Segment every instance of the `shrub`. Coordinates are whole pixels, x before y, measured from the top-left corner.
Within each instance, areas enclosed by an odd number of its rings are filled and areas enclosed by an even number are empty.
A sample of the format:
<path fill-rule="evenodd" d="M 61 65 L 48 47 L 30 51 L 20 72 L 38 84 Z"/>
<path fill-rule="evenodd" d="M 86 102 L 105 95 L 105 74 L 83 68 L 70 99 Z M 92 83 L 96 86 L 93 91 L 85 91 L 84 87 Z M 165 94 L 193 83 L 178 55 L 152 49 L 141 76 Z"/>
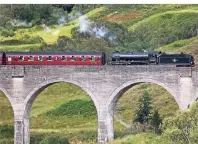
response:
<path fill-rule="evenodd" d="M 10 29 L 9 30 L 2 27 L 0 27 L 0 36 L 10 37 L 14 36 L 14 31 Z"/>
<path fill-rule="evenodd" d="M 96 115 L 96 110 L 94 105 L 92 101 L 88 101 L 82 100 L 77 99 L 61 105 L 57 108 L 53 110 L 47 112 L 47 115 L 50 116 L 52 115 L 57 116 L 72 116 L 79 115 L 85 117 L 89 117 L 93 115 Z"/>
<path fill-rule="evenodd" d="M 42 43 L 44 41 L 41 37 L 37 36 L 33 37 L 28 35 L 25 35 L 23 36 L 19 39 L 14 39 L 1 41 L 0 44 L 5 45 L 12 45 L 27 44 L 31 44 Z"/>
<path fill-rule="evenodd" d="M 31 44 L 38 43 L 39 43 L 43 42 L 43 39 L 41 37 L 37 36 L 33 37 L 34 36 L 24 35 L 21 39 L 22 42 L 25 43 Z"/>
<path fill-rule="evenodd" d="M 6 125 L 0 125 L 0 138 L 10 137 L 14 137 L 14 126 Z"/>
<path fill-rule="evenodd" d="M 68 140 L 65 138 L 58 135 L 51 135 L 53 136 L 48 136 L 43 139 L 39 144 L 69 144 Z"/>
<path fill-rule="evenodd" d="M 38 144 L 44 139 L 45 135 L 43 134 L 39 134 L 31 133 L 30 138 L 30 143 L 33 144 Z"/>
<path fill-rule="evenodd" d="M 14 143 L 14 139 L 13 138 L 11 139 L 0 139 L 0 144 L 13 144 Z"/>

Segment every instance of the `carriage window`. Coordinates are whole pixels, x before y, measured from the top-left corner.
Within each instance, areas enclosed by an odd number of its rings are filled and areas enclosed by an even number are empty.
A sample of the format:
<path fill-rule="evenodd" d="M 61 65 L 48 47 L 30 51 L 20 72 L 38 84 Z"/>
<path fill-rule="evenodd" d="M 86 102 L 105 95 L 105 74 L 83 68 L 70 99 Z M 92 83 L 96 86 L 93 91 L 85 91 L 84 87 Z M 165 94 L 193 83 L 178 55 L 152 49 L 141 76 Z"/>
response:
<path fill-rule="evenodd" d="M 97 60 L 100 60 L 100 57 L 98 56 L 94 58 Z"/>
<path fill-rule="evenodd" d="M 11 61 L 12 59 L 10 55 L 8 58 L 8 61 Z"/>
<path fill-rule="evenodd" d="M 76 57 L 75 56 L 71 56 L 70 61 L 76 61 Z"/>
<path fill-rule="evenodd" d="M 24 61 L 24 57 L 23 56 L 19 56 L 19 61 Z"/>
<path fill-rule="evenodd" d="M 48 56 L 47 60 L 51 61 L 53 57 L 52 56 Z"/>
<path fill-rule="evenodd" d="M 33 61 L 34 59 L 34 57 L 33 56 L 29 56 L 28 59 L 28 61 Z"/>
<path fill-rule="evenodd" d="M 80 59 L 80 61 L 85 61 L 85 56 L 81 56 Z"/>
<path fill-rule="evenodd" d="M 66 60 L 66 57 L 65 56 L 61 56 L 61 60 L 64 61 Z"/>
<path fill-rule="evenodd" d="M 43 61 L 43 56 L 38 56 L 38 60 L 41 61 Z"/>
<path fill-rule="evenodd" d="M 95 61 L 95 58 L 96 57 L 92 56 L 89 58 L 91 61 Z"/>

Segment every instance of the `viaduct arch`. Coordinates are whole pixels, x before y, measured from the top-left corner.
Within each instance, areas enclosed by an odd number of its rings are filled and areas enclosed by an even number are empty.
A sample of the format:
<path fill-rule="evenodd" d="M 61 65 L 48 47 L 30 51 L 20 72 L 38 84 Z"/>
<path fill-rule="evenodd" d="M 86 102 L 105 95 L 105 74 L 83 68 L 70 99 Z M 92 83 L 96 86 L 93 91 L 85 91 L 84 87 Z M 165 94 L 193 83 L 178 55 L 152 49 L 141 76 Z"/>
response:
<path fill-rule="evenodd" d="M 24 119 L 25 120 L 24 123 L 25 125 L 24 130 L 26 131 L 25 134 L 25 139 L 26 143 L 30 143 L 30 139 L 29 124 L 30 114 L 31 108 L 36 98 L 43 90 L 49 86 L 54 84 L 56 83 L 63 82 L 73 84 L 77 86 L 86 92 L 91 98 L 96 108 L 96 110 L 98 113 L 99 105 L 92 92 L 85 86 L 79 82 L 77 81 L 61 78 L 54 78 L 56 79 L 51 79 L 46 81 L 39 84 L 34 88 L 32 90 L 27 96 L 25 100 L 24 101 L 25 108 Z"/>
<path fill-rule="evenodd" d="M 114 108 L 117 102 L 123 94 L 125 92 L 130 88 L 138 84 L 143 83 L 149 83 L 158 85 L 162 87 L 173 96 L 174 99 L 177 103 L 178 105 L 177 98 L 177 93 L 166 84 L 163 83 L 157 80 L 153 79 L 143 78 L 145 79 L 140 79 L 136 78 L 138 79 L 134 79 L 127 82 L 118 87 L 110 96 L 109 100 L 107 104 L 108 113 L 109 117 L 107 117 L 108 120 L 106 121 L 109 121 L 108 128 L 109 139 L 110 141 L 114 139 L 113 117 L 114 113 Z"/>

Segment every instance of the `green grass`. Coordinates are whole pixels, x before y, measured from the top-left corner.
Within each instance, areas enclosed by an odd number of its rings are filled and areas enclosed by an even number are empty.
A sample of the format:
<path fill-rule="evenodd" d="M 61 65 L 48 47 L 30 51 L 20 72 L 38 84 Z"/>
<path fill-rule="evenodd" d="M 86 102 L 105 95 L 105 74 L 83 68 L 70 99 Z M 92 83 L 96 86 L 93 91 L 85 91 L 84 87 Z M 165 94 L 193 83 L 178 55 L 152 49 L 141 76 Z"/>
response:
<path fill-rule="evenodd" d="M 9 101 L 5 95 L 0 91 L 0 125 L 6 124 L 13 125 L 14 122 L 13 117 L 14 119 L 14 114 L 11 106 Z"/>
<path fill-rule="evenodd" d="M 0 51 L 20 51 L 27 52 L 31 50 L 38 51 L 39 51 L 39 49 L 41 45 L 42 44 L 23 44 L 21 45 L 0 45 Z"/>
<path fill-rule="evenodd" d="M 51 28 L 51 31 L 47 32 L 43 30 L 35 32 L 36 33 L 32 33 L 32 35 L 37 36 L 39 36 L 43 38 L 46 43 L 51 44 L 56 42 L 59 36 L 66 35 L 64 36 L 71 37 L 71 32 L 72 28 L 76 27 L 75 23 L 74 25 L 70 24 L 72 25 L 63 26 L 59 26 L 56 28 L 55 29 Z"/>
<path fill-rule="evenodd" d="M 155 134 L 147 132 L 148 133 L 144 133 L 133 135 L 129 135 L 122 138 L 119 138 L 111 142 L 108 143 L 111 144 L 154 144 L 154 140 L 159 136 L 156 136 Z M 161 142 L 159 143 L 164 143 L 162 142 Z M 155 144 L 157 144 L 156 142 Z"/>

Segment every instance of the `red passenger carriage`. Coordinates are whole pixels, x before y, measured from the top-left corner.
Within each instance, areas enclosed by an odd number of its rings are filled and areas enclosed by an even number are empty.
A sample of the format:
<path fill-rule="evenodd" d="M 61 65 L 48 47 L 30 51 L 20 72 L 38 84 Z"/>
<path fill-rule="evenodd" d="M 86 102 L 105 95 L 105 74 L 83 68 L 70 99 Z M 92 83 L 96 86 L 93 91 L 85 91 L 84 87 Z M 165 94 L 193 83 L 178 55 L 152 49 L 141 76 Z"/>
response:
<path fill-rule="evenodd" d="M 6 57 L 5 56 L 6 61 L 6 65 L 101 65 L 105 64 L 105 53 L 101 52 L 9 52 L 5 53 Z"/>

